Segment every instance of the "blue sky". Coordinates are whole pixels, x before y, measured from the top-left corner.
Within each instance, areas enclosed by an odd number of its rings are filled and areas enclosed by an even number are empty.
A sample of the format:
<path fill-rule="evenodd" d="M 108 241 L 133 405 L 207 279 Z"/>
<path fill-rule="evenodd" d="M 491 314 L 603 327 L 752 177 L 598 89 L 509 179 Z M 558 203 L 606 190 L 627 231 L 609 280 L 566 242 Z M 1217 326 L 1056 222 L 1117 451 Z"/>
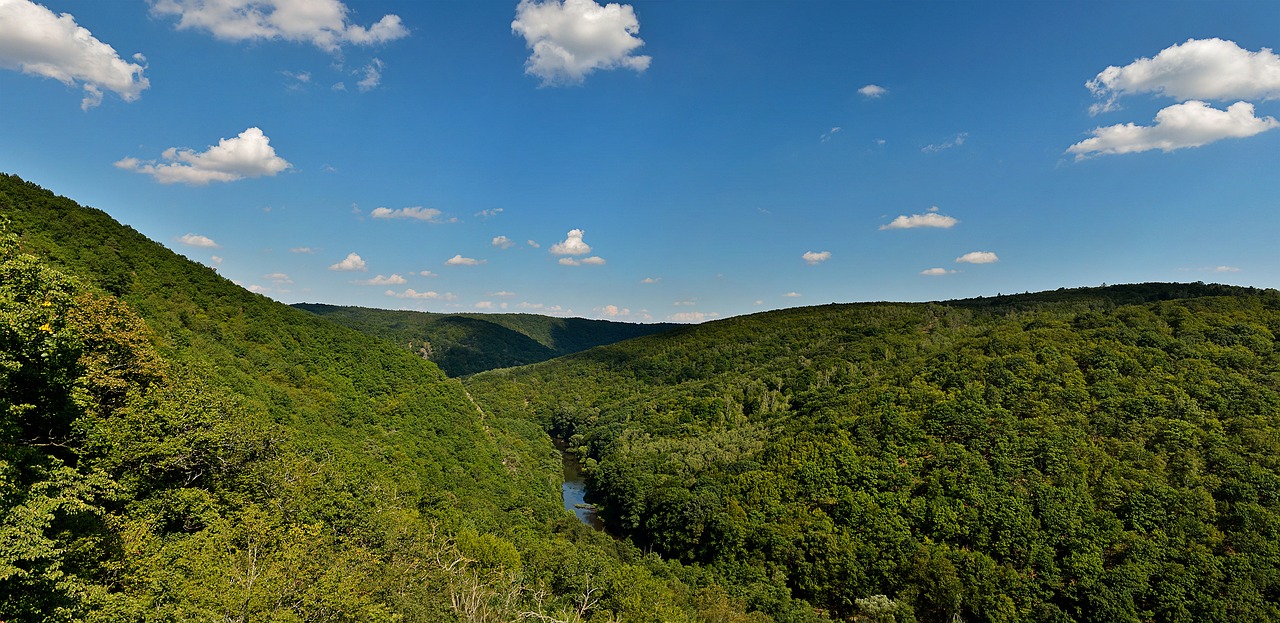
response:
<path fill-rule="evenodd" d="M 0 1 L 0 167 L 95 208 L 255 291 L 279 300 L 438 311 L 508 311 L 639 321 L 693 322 L 776 308 L 849 301 L 922 301 L 1123 282 L 1207 281 L 1279 287 L 1280 73 L 1280 2 L 644 2 L 603 6 L 587 0 L 532 2 L 368 2 L 325 0 Z"/>

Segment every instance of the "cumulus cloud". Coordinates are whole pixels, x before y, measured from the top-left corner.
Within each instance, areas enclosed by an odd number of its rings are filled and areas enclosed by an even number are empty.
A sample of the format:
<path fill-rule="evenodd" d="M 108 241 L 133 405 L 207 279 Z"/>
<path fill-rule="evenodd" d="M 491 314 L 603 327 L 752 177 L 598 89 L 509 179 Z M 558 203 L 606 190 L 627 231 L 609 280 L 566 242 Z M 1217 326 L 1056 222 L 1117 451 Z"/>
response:
<path fill-rule="evenodd" d="M 419 292 L 410 288 L 401 292 L 397 292 L 393 290 L 389 289 L 385 291 L 385 295 L 397 298 L 408 299 L 415 299 L 438 300 L 451 301 L 456 299 L 455 295 L 449 292 L 440 293 L 433 291 Z"/>
<path fill-rule="evenodd" d="M 606 260 L 604 258 L 597 256 L 590 256 L 579 260 L 574 258 L 568 257 L 561 258 L 558 263 L 567 266 L 594 265 L 602 265 L 606 264 Z"/>
<path fill-rule="evenodd" d="M 930 276 L 942 276 L 956 273 L 959 271 L 946 269 L 944 268 L 936 267 L 924 270 L 920 272 L 921 275 Z"/>
<path fill-rule="evenodd" d="M 366 263 L 357 253 L 353 252 L 339 262 L 329 266 L 329 270 L 340 271 L 366 271 L 367 267 Z"/>
<path fill-rule="evenodd" d="M 445 265 L 456 266 L 474 266 L 484 264 L 487 260 L 463 257 L 460 253 L 445 261 Z"/>
<path fill-rule="evenodd" d="M 279 40 L 308 43 L 329 52 L 336 52 L 345 44 L 367 45 L 387 42 L 405 37 L 410 33 L 397 15 L 389 14 L 367 27 L 350 23 L 348 19 L 349 9 L 338 0 L 153 0 L 151 8 L 153 15 L 178 17 L 177 29 L 207 30 L 217 38 L 228 41 Z"/>
<path fill-rule="evenodd" d="M 270 140 L 258 127 L 251 127 L 240 133 L 237 137 L 220 139 L 219 144 L 199 153 L 189 149 L 168 148 L 162 154 L 163 164 L 153 160 L 143 161 L 129 156 L 114 163 L 115 167 L 150 175 L 162 184 L 182 183 L 192 185 L 203 185 L 213 182 L 228 182 L 243 179 L 274 175 L 292 167 L 290 163 L 276 154 L 270 144 Z"/>
<path fill-rule="evenodd" d="M 381 286 L 390 285 L 400 285 L 408 282 L 401 276 L 394 273 L 386 278 L 380 274 L 373 278 L 354 282 L 359 285 Z"/>
<path fill-rule="evenodd" d="M 541 245 L 535 241 L 531 239 L 527 240 L 527 244 L 531 247 L 536 249 L 541 247 Z"/>
<path fill-rule="evenodd" d="M 830 259 L 831 255 L 829 251 L 816 252 L 808 251 L 801 256 L 803 260 L 810 265 L 815 265 Z"/>
<path fill-rule="evenodd" d="M 208 248 L 219 248 L 220 246 L 215 241 L 208 237 L 192 233 L 188 233 L 178 238 L 178 241 L 186 245 L 190 246 Z"/>
<path fill-rule="evenodd" d="M 1191 39 L 1164 49 L 1153 58 L 1140 58 L 1123 67 L 1109 66 L 1086 83 L 1086 87 L 1101 101 L 1090 108 L 1091 113 L 1096 114 L 1117 109 L 1116 100 L 1119 96 L 1140 93 L 1153 93 L 1184 101 L 1193 100 L 1280 99 L 1280 57 L 1266 47 L 1256 52 L 1246 51 L 1231 40 L 1212 39 Z"/>
<path fill-rule="evenodd" d="M 983 264 L 993 263 L 999 261 L 998 255 L 992 252 L 980 251 L 973 251 L 965 254 L 955 259 L 955 262 L 960 263 Z"/>
<path fill-rule="evenodd" d="M 429 270 L 424 270 L 417 273 L 421 276 L 426 277 L 437 277 L 439 275 Z"/>
<path fill-rule="evenodd" d="M 874 84 L 869 84 L 858 89 L 858 93 L 867 98 L 873 99 L 878 98 L 887 93 L 887 89 Z"/>
<path fill-rule="evenodd" d="M 701 323 L 719 317 L 719 314 L 714 312 L 702 312 L 692 311 L 690 312 L 682 312 L 669 315 L 666 320 L 673 322 L 688 323 Z"/>
<path fill-rule="evenodd" d="M 434 208 L 424 208 L 419 206 L 396 209 L 392 209 L 384 207 L 375 208 L 370 214 L 374 219 L 397 219 L 404 218 L 437 223 L 444 222 L 440 219 L 442 212 Z"/>
<path fill-rule="evenodd" d="M 632 311 L 628 308 L 621 308 L 615 305 L 609 304 L 594 310 L 606 317 L 620 317 L 629 316 Z"/>
<path fill-rule="evenodd" d="M 568 232 L 565 240 L 552 245 L 550 252 L 556 255 L 584 255 L 591 252 L 591 247 L 584 242 L 583 238 L 585 231 L 581 229 L 573 229 Z"/>
<path fill-rule="evenodd" d="M 958 133 L 954 138 L 940 143 L 927 145 L 920 150 L 924 153 L 935 153 L 955 147 L 963 145 L 967 139 L 968 133 Z"/>
<path fill-rule="evenodd" d="M 288 274 L 278 272 L 267 274 L 262 276 L 263 279 L 279 284 L 292 284 L 293 281 Z"/>
<path fill-rule="evenodd" d="M 491 242 L 492 246 L 502 249 L 508 249 L 516 244 L 512 240 L 505 236 L 498 236 L 493 238 Z"/>
<path fill-rule="evenodd" d="M 888 224 L 880 226 L 879 230 L 902 229 L 919 228 L 923 227 L 932 228 L 950 228 L 960 222 L 954 218 L 931 211 L 924 214 L 900 215 Z"/>
<path fill-rule="evenodd" d="M 492 309 L 495 307 L 493 302 L 489 301 L 479 301 L 473 306 L 477 309 Z"/>
<path fill-rule="evenodd" d="M 639 30 L 639 23 L 632 6 L 613 3 L 602 6 L 591 0 L 521 0 L 516 11 L 516 17 L 511 26 L 514 33 L 521 35 L 532 52 L 525 64 L 525 73 L 539 78 L 543 86 L 582 83 L 587 75 L 597 70 L 624 68 L 642 72 L 650 66 L 650 56 L 631 55 L 633 51 L 645 43 L 635 35 Z"/>
<path fill-rule="evenodd" d="M 146 66 L 122 60 L 113 47 L 95 38 L 90 31 L 78 25 L 71 13 L 56 15 L 46 7 L 27 0 L 0 0 L 0 67 L 57 80 L 67 85 L 80 85 L 85 93 L 80 106 L 84 111 L 100 104 L 105 90 L 114 92 L 126 102 L 136 101 L 149 85 L 149 81 L 143 74 Z M 141 54 L 136 54 L 134 61 L 145 62 Z"/>
<path fill-rule="evenodd" d="M 1130 123 L 1096 128 L 1092 131 L 1093 136 L 1069 147 L 1066 152 L 1075 154 L 1077 161 L 1095 155 L 1133 153 L 1159 149 L 1166 152 L 1184 148 L 1197 147 L 1223 139 L 1248 137 L 1279 127 L 1280 123 L 1273 117 L 1256 118 L 1253 104 L 1241 101 L 1231 105 L 1225 111 L 1214 108 L 1204 102 L 1193 100 L 1167 107 L 1157 112 L 1154 126 L 1141 126 Z"/>

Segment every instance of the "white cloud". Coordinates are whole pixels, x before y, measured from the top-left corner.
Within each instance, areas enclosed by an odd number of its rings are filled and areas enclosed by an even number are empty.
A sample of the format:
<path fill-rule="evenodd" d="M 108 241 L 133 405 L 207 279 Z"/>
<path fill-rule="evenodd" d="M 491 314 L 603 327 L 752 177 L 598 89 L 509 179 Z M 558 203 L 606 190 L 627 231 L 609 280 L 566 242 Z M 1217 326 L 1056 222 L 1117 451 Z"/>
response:
<path fill-rule="evenodd" d="M 463 257 L 460 253 L 445 261 L 445 265 L 456 266 L 474 266 L 484 264 L 487 260 L 479 260 L 472 258 Z"/>
<path fill-rule="evenodd" d="M 371 62 L 359 71 L 357 74 L 363 74 L 363 76 L 357 83 L 358 90 L 361 92 L 367 92 L 375 88 L 381 84 L 382 72 L 384 64 L 379 58 L 373 58 Z"/>
<path fill-rule="evenodd" d="M 473 306 L 477 309 L 494 309 L 494 303 L 490 301 L 479 301 Z"/>
<path fill-rule="evenodd" d="M 368 45 L 392 41 L 410 34 L 397 15 L 388 14 L 368 28 L 348 22 L 349 8 L 337 0 L 152 0 L 152 14 L 178 17 L 177 29 L 196 29 L 208 31 L 219 39 L 230 41 L 269 40 L 279 39 L 288 41 L 309 43 L 329 52 L 335 52 L 344 44 Z"/>
<path fill-rule="evenodd" d="M 251 284 L 247 289 L 252 292 L 260 294 L 266 294 L 272 291 L 270 288 L 255 284 Z"/>
<path fill-rule="evenodd" d="M 1197 147 L 1228 138 L 1245 138 L 1280 126 L 1280 122 L 1270 116 L 1261 118 L 1255 117 L 1253 104 L 1241 101 L 1231 105 L 1225 111 L 1216 109 L 1203 102 L 1195 100 L 1169 106 L 1156 113 L 1155 126 L 1139 126 L 1131 123 L 1095 128 L 1092 132 L 1093 136 L 1069 147 L 1066 151 L 1076 155 L 1077 161 L 1093 155 L 1133 153 L 1157 149 L 1167 152 L 1182 148 Z"/>
<path fill-rule="evenodd" d="M 832 256 L 829 251 L 816 252 L 808 251 L 801 256 L 803 260 L 810 265 L 815 265 L 828 260 Z"/>
<path fill-rule="evenodd" d="M 220 246 L 213 240 L 205 236 L 192 233 L 188 233 L 178 238 L 178 241 L 186 245 L 190 246 L 208 248 L 220 248 Z"/>
<path fill-rule="evenodd" d="M 952 217 L 939 214 L 931 209 L 929 213 L 910 215 L 900 215 L 888 224 L 880 226 L 879 230 L 918 228 L 924 227 L 933 228 L 951 228 L 960 221 Z"/>
<path fill-rule="evenodd" d="M 960 272 L 955 270 L 950 270 L 943 268 L 937 267 L 935 268 L 930 268 L 922 271 L 918 274 L 928 276 L 942 276 Z"/>
<path fill-rule="evenodd" d="M 531 240 L 527 240 L 527 244 L 531 247 L 536 249 L 541 247 L 539 246 L 542 246 L 535 241 L 530 239 Z"/>
<path fill-rule="evenodd" d="M 756 299 L 753 303 L 753 305 L 759 306 L 764 304 L 764 301 L 761 299 Z"/>
<path fill-rule="evenodd" d="M 263 275 L 262 278 L 277 284 L 292 284 L 293 281 L 288 274 L 277 272 Z"/>
<path fill-rule="evenodd" d="M 400 285 L 408 282 L 401 276 L 394 273 L 387 278 L 380 274 L 373 278 L 354 282 L 359 285 L 381 286 L 388 285 Z"/>
<path fill-rule="evenodd" d="M 312 254 L 316 251 L 309 247 L 294 247 L 289 249 L 291 253 L 302 254 Z"/>
<path fill-rule="evenodd" d="M 982 264 L 993 263 L 999 261 L 998 255 L 992 252 L 980 251 L 973 251 L 965 254 L 955 259 L 955 262 L 960 263 Z"/>
<path fill-rule="evenodd" d="M 1239 267 L 1230 266 L 1223 265 L 1212 268 L 1213 272 L 1220 273 L 1234 273 L 1242 271 Z"/>
<path fill-rule="evenodd" d="M 339 262 L 329 266 L 329 270 L 340 271 L 366 271 L 367 267 L 366 263 L 357 253 L 353 252 Z"/>
<path fill-rule="evenodd" d="M 784 297 L 791 298 L 797 298 L 802 296 L 798 292 L 792 291 L 783 295 Z"/>
<path fill-rule="evenodd" d="M 437 277 L 439 275 L 429 270 L 424 270 L 417 273 L 421 276 L 426 277 Z"/>
<path fill-rule="evenodd" d="M 1191 39 L 1164 49 L 1153 58 L 1140 58 L 1123 67 L 1109 66 L 1085 84 L 1101 101 L 1090 108 L 1092 114 L 1116 110 L 1116 97 L 1127 94 L 1153 93 L 1170 97 L 1179 101 L 1202 100 L 1259 99 L 1267 100 L 1280 98 L 1280 57 L 1267 48 L 1252 52 L 1243 49 L 1232 41 L 1213 38 L 1209 39 Z"/>
<path fill-rule="evenodd" d="M 57 80 L 67 85 L 80 84 L 85 93 L 80 106 L 84 111 L 101 104 L 104 89 L 114 92 L 127 102 L 136 101 L 149 86 L 149 81 L 143 74 L 146 66 L 122 60 L 113 47 L 95 38 L 90 31 L 78 25 L 71 13 L 56 15 L 46 7 L 26 0 L 0 0 L 0 67 Z M 145 57 L 138 53 L 133 59 L 145 63 Z"/>
<path fill-rule="evenodd" d="M 858 89 L 858 93 L 865 97 L 873 99 L 881 97 L 888 92 L 886 88 L 873 84 L 869 84 Z"/>
<path fill-rule="evenodd" d="M 698 303 L 694 300 L 690 299 L 685 299 L 687 300 L 676 301 L 671 304 L 674 306 L 694 306 Z"/>
<path fill-rule="evenodd" d="M 653 284 L 657 283 L 661 281 L 661 277 L 653 278 L 655 277 L 646 277 L 639 282 L 642 284 Z"/>
<path fill-rule="evenodd" d="M 419 206 L 396 209 L 392 209 L 384 207 L 375 208 L 370 214 L 374 219 L 394 219 L 405 218 L 437 223 L 444 222 L 440 220 L 442 212 L 434 208 L 424 208 Z"/>
<path fill-rule="evenodd" d="M 619 308 L 618 306 L 610 304 L 594 310 L 606 317 L 622 317 L 629 316 L 632 311 L 628 308 Z"/>
<path fill-rule="evenodd" d="M 557 255 L 584 255 L 591 252 L 591 247 L 583 241 L 585 231 L 581 229 L 573 229 L 568 232 L 565 240 L 555 244 L 549 249 L 551 253 Z"/>
<path fill-rule="evenodd" d="M 558 263 L 567 266 L 594 265 L 602 265 L 606 264 L 606 260 L 604 258 L 597 256 L 590 256 L 579 260 L 574 258 L 568 257 L 561 258 Z"/>
<path fill-rule="evenodd" d="M 668 316 L 667 320 L 672 322 L 691 323 L 701 323 L 719 317 L 719 314 L 714 312 L 680 312 Z"/>
<path fill-rule="evenodd" d="M 504 212 L 504 209 L 500 207 L 496 208 L 481 210 L 473 215 L 485 219 L 495 216 Z"/>
<path fill-rule="evenodd" d="M 509 249 L 515 244 L 512 240 L 505 236 L 498 236 L 493 238 L 491 242 L 492 246 L 502 249 Z"/>
<path fill-rule="evenodd" d="M 420 292 L 410 288 L 398 293 L 389 289 L 385 291 L 385 295 L 397 298 L 410 299 L 417 299 L 438 300 L 451 301 L 456 299 L 456 296 L 450 292 L 440 293 L 434 291 Z"/>
<path fill-rule="evenodd" d="M 181 183 L 193 185 L 203 185 L 212 182 L 228 182 L 248 178 L 274 175 L 292 167 L 290 163 L 276 154 L 270 144 L 270 140 L 258 127 L 250 127 L 235 138 L 219 140 L 219 144 L 201 152 L 186 149 L 168 148 L 161 154 L 166 163 L 158 164 L 155 160 L 143 161 L 128 156 L 114 163 L 116 167 L 150 175 L 162 184 Z"/>
<path fill-rule="evenodd" d="M 613 3 L 602 6 L 591 0 L 521 0 L 516 11 L 516 18 L 511 25 L 513 32 L 522 36 L 532 53 L 525 63 L 525 73 L 539 78 L 542 85 L 580 84 L 592 71 L 625 68 L 642 72 L 650 66 L 650 56 L 632 56 L 632 52 L 645 43 L 637 37 L 639 23 L 632 6 Z"/>
<path fill-rule="evenodd" d="M 829 131 L 825 133 L 820 136 L 820 142 L 824 143 L 830 140 L 838 133 L 843 129 L 840 127 L 832 127 Z"/>
<path fill-rule="evenodd" d="M 545 306 L 540 303 L 529 303 L 528 301 L 517 304 L 516 308 L 527 309 L 541 309 Z"/>
<path fill-rule="evenodd" d="M 216 265 L 218 265 L 222 263 L 224 258 L 220 256 L 214 255 L 212 256 L 211 257 L 211 261 Z"/>
<path fill-rule="evenodd" d="M 941 143 L 928 145 L 920 150 L 925 153 L 936 153 L 944 150 L 963 145 L 967 139 L 968 132 L 958 134 L 953 138 Z"/>
<path fill-rule="evenodd" d="M 499 291 L 488 294 L 489 296 L 501 298 L 507 298 L 516 296 L 516 294 L 512 292 L 506 291 Z"/>

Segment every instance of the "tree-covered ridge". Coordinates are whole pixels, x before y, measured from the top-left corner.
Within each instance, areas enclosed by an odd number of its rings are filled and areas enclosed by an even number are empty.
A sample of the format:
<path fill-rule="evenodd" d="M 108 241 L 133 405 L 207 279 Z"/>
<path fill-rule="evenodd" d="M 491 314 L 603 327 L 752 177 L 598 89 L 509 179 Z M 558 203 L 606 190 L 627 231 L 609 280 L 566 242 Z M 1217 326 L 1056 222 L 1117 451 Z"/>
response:
<path fill-rule="evenodd" d="M 0 308 L 0 621 L 631 621 L 760 620 L 700 569 L 667 562 L 589 531 L 560 508 L 557 493 L 559 463 L 546 434 L 530 423 L 479 412 L 460 383 L 403 349 L 247 292 L 206 268 L 181 258 L 108 217 L 18 179 L 3 175 L 0 185 Z"/>
<path fill-rule="evenodd" d="M 729 319 L 593 350 L 529 367 L 483 373 L 466 381 L 474 396 L 491 412 L 531 419 L 568 438 L 586 460 L 594 496 L 610 529 L 655 552 L 710 567 L 745 586 L 776 578 L 835 617 L 892 616 L 930 621 L 1280 621 L 1280 317 L 1280 292 L 1197 284 L 1141 284 L 927 304 L 856 304 L 785 310 Z"/>
<path fill-rule="evenodd" d="M 451 377 L 465 376 L 486 370 L 530 364 L 637 337 L 659 333 L 678 326 L 671 324 L 638 324 L 576 318 L 562 318 L 520 313 L 476 314 L 447 314 L 426 312 L 385 310 L 346 306 L 300 303 L 293 306 L 347 327 L 394 342 L 434 362 Z"/>

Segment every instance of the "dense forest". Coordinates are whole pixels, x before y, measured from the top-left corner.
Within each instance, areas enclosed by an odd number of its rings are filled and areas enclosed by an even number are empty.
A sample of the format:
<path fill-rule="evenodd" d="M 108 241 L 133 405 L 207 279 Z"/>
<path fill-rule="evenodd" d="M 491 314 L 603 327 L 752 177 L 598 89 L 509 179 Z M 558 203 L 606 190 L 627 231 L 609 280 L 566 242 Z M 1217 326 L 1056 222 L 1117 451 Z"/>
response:
<path fill-rule="evenodd" d="M 334 322 L 401 345 L 434 362 L 450 377 L 460 377 L 487 370 L 531 364 L 632 338 L 658 333 L 680 326 L 666 323 L 638 324 L 576 318 L 560 318 L 531 314 L 448 314 L 412 311 L 386 310 L 307 303 L 298 303 L 293 307 L 314 313 Z"/>
<path fill-rule="evenodd" d="M 109 218 L 13 176 L 0 176 L 0 621 L 260 621 L 1015 622 L 1280 622 L 1280 292 L 1204 284 L 1138 284 L 921 304 L 868 303 L 788 309 L 675 329 L 514 315 L 455 317 L 309 305 L 297 310 L 249 292 Z M 550 435 L 561 437 L 584 464 L 607 534 L 583 526 L 559 504 L 560 465 Z M 456 358 L 422 357 L 425 343 Z"/>
<path fill-rule="evenodd" d="M 0 620 L 7 621 L 695 621 L 752 621 L 741 602 L 701 569 L 661 559 L 584 527 L 558 504 L 559 461 L 546 433 L 526 421 L 499 418 L 479 411 L 460 383 L 409 351 L 251 293 L 117 223 L 101 211 L 83 207 L 13 176 L 0 176 Z"/>
<path fill-rule="evenodd" d="M 734 318 L 596 349 L 533 366 L 482 373 L 466 384 L 488 412 L 531 420 L 565 438 L 586 463 L 593 496 L 610 531 L 664 557 L 715 569 L 756 607 L 770 611 L 758 590 L 782 584 L 832 618 L 859 620 L 1106 622 L 1280 621 L 1280 316 L 1280 292 L 1199 284 L 1142 284 L 927 304 L 853 304 L 794 309 Z"/>

